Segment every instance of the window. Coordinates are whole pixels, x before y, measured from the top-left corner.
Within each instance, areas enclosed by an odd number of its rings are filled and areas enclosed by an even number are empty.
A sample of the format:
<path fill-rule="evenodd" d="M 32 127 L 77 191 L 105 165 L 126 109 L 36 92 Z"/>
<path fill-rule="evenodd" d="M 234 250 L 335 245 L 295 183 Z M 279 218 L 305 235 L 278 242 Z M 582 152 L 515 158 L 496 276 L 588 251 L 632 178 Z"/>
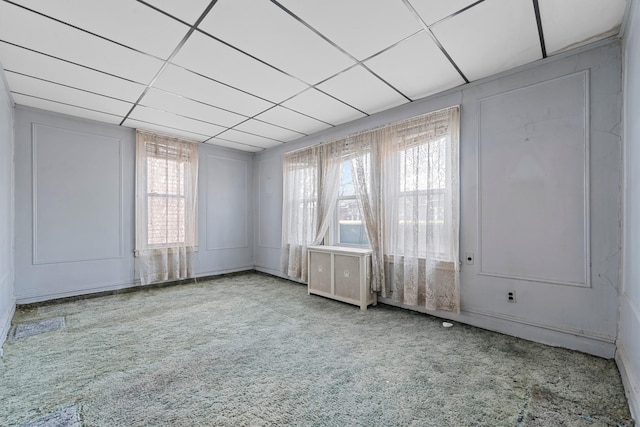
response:
<path fill-rule="evenodd" d="M 370 246 L 367 238 L 361 211 L 357 199 L 354 184 L 352 160 L 346 160 L 341 164 L 340 179 L 340 185 L 336 207 L 335 224 L 334 228 L 335 244 L 342 245 Z"/>
<path fill-rule="evenodd" d="M 198 147 L 197 143 L 138 131 L 136 141 L 136 264 L 142 284 L 193 277 L 193 254 L 197 249 L 197 197 Z"/>

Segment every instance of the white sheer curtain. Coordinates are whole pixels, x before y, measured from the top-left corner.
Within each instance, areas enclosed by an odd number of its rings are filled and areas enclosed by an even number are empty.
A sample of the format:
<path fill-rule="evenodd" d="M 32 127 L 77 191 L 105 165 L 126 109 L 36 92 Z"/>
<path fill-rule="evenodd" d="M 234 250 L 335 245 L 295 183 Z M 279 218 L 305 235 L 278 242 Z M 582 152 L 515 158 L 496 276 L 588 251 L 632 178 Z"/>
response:
<path fill-rule="evenodd" d="M 307 246 L 312 245 L 318 245 L 322 242 L 327 232 L 335 206 L 339 189 L 340 169 L 340 159 L 341 154 L 332 150 L 327 146 L 317 146 L 286 154 L 283 159 L 283 211 L 282 234 L 282 262 L 281 271 L 290 277 L 307 282 Z"/>
<path fill-rule="evenodd" d="M 382 186 L 384 209 L 386 217 L 385 229 L 385 253 L 393 266 L 393 273 L 388 279 L 392 298 L 408 305 L 423 305 L 430 310 L 460 311 L 459 271 L 459 156 L 458 151 L 459 107 L 452 107 L 400 123 L 392 126 L 383 157 L 382 172 L 383 181 Z"/>
<path fill-rule="evenodd" d="M 142 284 L 182 279 L 194 276 L 194 260 L 197 247 L 197 193 L 198 171 L 198 144 L 193 142 L 137 131 L 136 138 L 136 267 Z"/>

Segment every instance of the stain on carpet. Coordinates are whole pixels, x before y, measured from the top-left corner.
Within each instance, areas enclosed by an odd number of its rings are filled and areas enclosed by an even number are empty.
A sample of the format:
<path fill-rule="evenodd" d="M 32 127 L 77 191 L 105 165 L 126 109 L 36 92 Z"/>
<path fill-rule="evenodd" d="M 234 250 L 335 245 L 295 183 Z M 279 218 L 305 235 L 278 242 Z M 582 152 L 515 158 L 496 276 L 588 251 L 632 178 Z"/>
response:
<path fill-rule="evenodd" d="M 31 336 L 62 329 L 65 325 L 64 317 L 56 317 L 54 318 L 46 319 L 30 322 L 16 324 L 9 336 L 11 341 L 13 341 Z"/>
<path fill-rule="evenodd" d="M 526 427 L 564 426 L 576 427 L 591 426 L 605 426 L 634 427 L 634 422 L 627 417 L 625 413 L 612 413 L 598 406 L 598 401 L 586 406 L 583 402 L 575 402 L 549 390 L 536 387 L 531 390 L 531 398 L 526 411 Z"/>
<path fill-rule="evenodd" d="M 50 413 L 21 425 L 20 427 L 82 427 L 82 425 L 77 404 Z"/>

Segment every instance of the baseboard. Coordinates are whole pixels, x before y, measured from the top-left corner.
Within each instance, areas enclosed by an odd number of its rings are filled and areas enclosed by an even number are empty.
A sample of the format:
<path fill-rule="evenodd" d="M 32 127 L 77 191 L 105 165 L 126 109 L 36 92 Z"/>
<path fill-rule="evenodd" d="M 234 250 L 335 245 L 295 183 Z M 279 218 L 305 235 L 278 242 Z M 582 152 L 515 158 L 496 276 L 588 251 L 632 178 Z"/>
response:
<path fill-rule="evenodd" d="M 625 390 L 632 416 L 636 424 L 640 424 L 640 386 L 638 373 L 633 371 L 633 365 L 631 364 L 631 360 L 625 347 L 619 340 L 617 343 L 617 350 L 615 356 L 615 360 L 617 364 Z"/>
<path fill-rule="evenodd" d="M 513 318 L 494 313 L 483 313 L 476 311 L 464 310 L 459 314 L 440 311 L 436 312 L 427 312 L 425 308 L 404 305 L 389 298 L 379 298 L 378 302 L 428 314 L 450 320 L 456 321 L 489 330 L 548 345 L 575 350 L 609 359 L 614 357 L 616 348 L 615 343 L 615 338 L 595 335 L 591 336 L 552 326 L 530 323 L 522 319 Z"/>
<path fill-rule="evenodd" d="M 11 322 L 15 313 L 16 305 L 15 297 L 11 303 L 9 309 L 5 312 L 0 320 L 0 357 L 2 357 L 3 352 L 2 348 L 7 337 L 11 326 Z"/>

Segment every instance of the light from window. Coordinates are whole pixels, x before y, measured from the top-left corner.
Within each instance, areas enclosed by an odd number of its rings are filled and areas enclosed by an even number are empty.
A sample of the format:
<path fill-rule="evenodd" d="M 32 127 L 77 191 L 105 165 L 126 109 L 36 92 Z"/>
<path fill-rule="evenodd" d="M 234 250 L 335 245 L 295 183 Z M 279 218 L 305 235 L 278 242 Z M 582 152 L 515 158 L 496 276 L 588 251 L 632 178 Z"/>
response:
<path fill-rule="evenodd" d="M 352 160 L 345 160 L 342 164 L 341 171 L 339 195 L 337 202 L 336 212 L 337 234 L 337 244 L 342 245 L 370 246 L 367 238 L 362 215 L 357 201 L 353 176 Z"/>

